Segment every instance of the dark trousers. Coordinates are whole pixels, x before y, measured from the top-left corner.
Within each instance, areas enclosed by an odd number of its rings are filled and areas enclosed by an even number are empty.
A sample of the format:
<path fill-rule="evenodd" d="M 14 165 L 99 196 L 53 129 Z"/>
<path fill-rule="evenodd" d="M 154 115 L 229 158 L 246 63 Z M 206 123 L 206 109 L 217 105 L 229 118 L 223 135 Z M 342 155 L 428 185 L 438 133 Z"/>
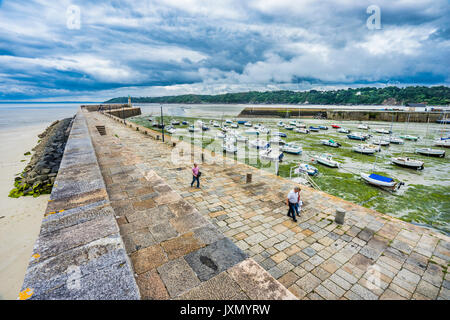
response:
<path fill-rule="evenodd" d="M 198 189 L 200 184 L 199 179 L 199 177 L 193 176 L 193 179 L 191 183 L 191 188 L 196 180 L 197 182 L 197 187 Z"/>
<path fill-rule="evenodd" d="M 296 210 L 295 205 L 297 205 L 293 203 L 289 203 L 289 209 L 287 215 L 293 218 L 294 221 L 296 221 L 296 217 L 295 216 Z"/>

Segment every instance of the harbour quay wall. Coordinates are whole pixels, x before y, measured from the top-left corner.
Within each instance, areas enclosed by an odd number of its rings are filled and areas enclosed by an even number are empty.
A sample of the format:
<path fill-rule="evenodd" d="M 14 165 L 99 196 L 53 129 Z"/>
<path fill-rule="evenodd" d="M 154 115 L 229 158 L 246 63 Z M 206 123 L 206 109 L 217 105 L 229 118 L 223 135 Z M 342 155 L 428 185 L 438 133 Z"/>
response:
<path fill-rule="evenodd" d="M 333 120 L 345 120 L 368 121 L 386 121 L 405 122 L 409 120 L 411 122 L 435 122 L 440 119 L 442 119 L 442 112 L 426 112 L 404 111 L 369 110 L 335 110 L 323 108 L 286 108 L 272 107 L 265 108 L 247 107 L 237 116 L 242 118 L 255 117 L 269 117 L 292 118 L 321 118 Z"/>
<path fill-rule="evenodd" d="M 60 166 L 43 219 L 39 236 L 34 246 L 19 297 L 22 300 L 79 300 L 140 299 L 140 295 L 134 276 L 133 270 L 125 249 L 99 166 L 85 117 L 81 109 L 75 116 Z M 98 131 L 90 134 L 100 134 Z"/>
<path fill-rule="evenodd" d="M 122 119 L 124 119 L 135 116 L 141 115 L 141 109 L 138 107 L 131 107 L 127 104 L 101 104 L 97 105 L 82 105 L 81 108 L 90 112 L 101 111 L 108 113 Z"/>

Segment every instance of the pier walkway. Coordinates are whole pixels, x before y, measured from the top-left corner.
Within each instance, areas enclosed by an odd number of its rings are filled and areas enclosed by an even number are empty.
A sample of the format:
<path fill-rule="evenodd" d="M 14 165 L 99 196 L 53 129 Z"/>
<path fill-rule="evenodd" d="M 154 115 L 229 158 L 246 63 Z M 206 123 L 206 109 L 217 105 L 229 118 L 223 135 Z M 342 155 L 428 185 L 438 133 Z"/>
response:
<path fill-rule="evenodd" d="M 129 127 L 97 112 L 85 113 L 92 139 L 111 204 L 114 210 L 127 251 L 132 260 L 142 298 L 229 299 L 268 299 L 293 298 L 290 293 L 301 299 L 450 299 L 450 277 L 447 272 L 450 256 L 450 238 L 438 232 L 405 222 L 307 187 L 302 187 L 303 211 L 296 224 L 287 215 L 286 196 L 296 183 L 234 161 L 214 163 L 210 159 L 221 159 L 221 155 L 213 155 L 207 150 L 203 151 L 206 163 L 201 162 L 202 150 L 180 163 L 171 161 L 176 153 L 179 157 L 181 149 L 186 150 L 187 143 L 181 142 L 174 146 L 143 134 L 143 128 Z M 192 159 L 198 162 L 202 173 L 200 189 L 190 188 Z M 333 221 L 336 208 L 346 209 L 345 224 L 339 225 Z M 105 125 L 106 135 L 102 136 L 96 133 L 95 125 Z M 247 173 L 252 173 L 252 183 L 246 183 Z"/>

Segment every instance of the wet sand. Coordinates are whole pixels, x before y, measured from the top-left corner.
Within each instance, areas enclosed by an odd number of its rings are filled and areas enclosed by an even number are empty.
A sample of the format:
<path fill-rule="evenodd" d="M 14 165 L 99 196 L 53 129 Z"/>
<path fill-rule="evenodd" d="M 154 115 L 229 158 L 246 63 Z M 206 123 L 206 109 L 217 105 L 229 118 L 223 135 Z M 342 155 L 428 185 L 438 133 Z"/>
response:
<path fill-rule="evenodd" d="M 38 236 L 43 215 L 50 195 L 45 195 L 35 198 L 30 196 L 17 198 L 9 198 L 8 194 L 13 187 L 14 178 L 17 173 L 21 172 L 31 158 L 31 154 L 25 157 L 24 153 L 31 150 L 37 143 L 38 139 L 37 135 L 45 130 L 48 124 L 41 124 L 25 127 L 0 130 L 0 246 L 0 299 L 16 299 L 20 290 L 34 243 Z"/>

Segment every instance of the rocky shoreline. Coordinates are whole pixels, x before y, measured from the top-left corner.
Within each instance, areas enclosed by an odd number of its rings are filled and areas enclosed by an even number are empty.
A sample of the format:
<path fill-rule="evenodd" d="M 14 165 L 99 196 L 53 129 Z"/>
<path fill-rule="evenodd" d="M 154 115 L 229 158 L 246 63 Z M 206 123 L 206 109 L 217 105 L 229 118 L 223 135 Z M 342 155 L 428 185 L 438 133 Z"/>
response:
<path fill-rule="evenodd" d="M 10 192 L 9 196 L 15 198 L 27 195 L 39 196 L 41 194 L 50 194 L 63 156 L 66 143 L 71 129 L 73 118 L 67 118 L 62 120 L 58 120 L 54 122 L 42 133 L 37 136 L 42 140 L 33 149 L 34 153 L 30 161 L 23 171 L 15 179 L 14 185 L 16 187 Z"/>

